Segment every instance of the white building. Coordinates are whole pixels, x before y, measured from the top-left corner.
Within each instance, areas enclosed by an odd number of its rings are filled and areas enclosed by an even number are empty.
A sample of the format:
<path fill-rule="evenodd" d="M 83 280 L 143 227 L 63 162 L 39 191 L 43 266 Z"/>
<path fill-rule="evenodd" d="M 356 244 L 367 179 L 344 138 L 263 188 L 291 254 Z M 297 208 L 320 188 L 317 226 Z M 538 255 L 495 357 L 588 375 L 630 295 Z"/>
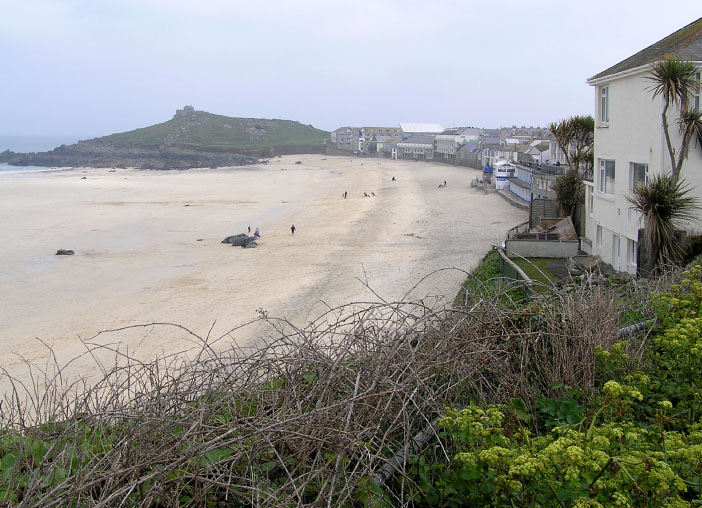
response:
<path fill-rule="evenodd" d="M 529 136 L 511 135 L 513 136 L 507 136 L 503 138 L 501 144 L 506 145 L 530 144 L 534 139 L 530 136 Z"/>
<path fill-rule="evenodd" d="M 651 175 L 672 170 L 661 122 L 663 99 L 659 96 L 655 98 L 650 90 L 651 83 L 647 78 L 651 64 L 666 57 L 695 62 L 702 69 L 702 17 L 696 21 L 623 61 L 590 78 L 587 82 L 594 88 L 596 109 L 594 147 L 594 180 L 586 183 L 586 230 L 582 248 L 600 256 L 618 270 L 636 274 L 638 266 L 639 231 L 644 225 L 639 214 L 633 210 L 626 198 L 638 184 L 644 183 Z M 702 196 L 702 148 L 693 141 L 680 176 L 693 188 L 693 195 Z M 670 107 L 668 120 L 673 146 L 681 146 L 677 127 L 678 109 Z M 699 107 L 699 88 L 691 103 Z M 693 228 L 700 229 L 701 223 Z"/>
<path fill-rule="evenodd" d="M 537 142 L 531 144 L 525 151 L 525 153 L 532 157 L 532 161 L 543 164 L 551 159 L 551 155 L 550 144 L 546 141 L 537 140 Z"/>
<path fill-rule="evenodd" d="M 513 164 L 504 160 L 501 160 L 494 164 L 493 175 L 495 187 L 499 190 L 507 188 L 509 185 L 509 178 L 513 177 L 517 167 Z"/>
<path fill-rule="evenodd" d="M 444 128 L 439 124 L 413 123 L 400 123 L 400 128 L 403 134 L 407 135 L 422 134 L 438 134 L 444 131 Z"/>
<path fill-rule="evenodd" d="M 561 149 L 554 135 L 549 140 L 550 149 L 549 152 L 549 160 L 552 162 L 557 162 L 562 165 L 564 165 L 568 162 L 566 160 L 565 153 Z"/>
<path fill-rule="evenodd" d="M 435 154 L 437 158 L 454 161 L 457 153 L 461 144 L 467 141 L 475 141 L 479 139 L 479 129 L 471 128 L 454 128 L 447 129 L 435 137 Z"/>

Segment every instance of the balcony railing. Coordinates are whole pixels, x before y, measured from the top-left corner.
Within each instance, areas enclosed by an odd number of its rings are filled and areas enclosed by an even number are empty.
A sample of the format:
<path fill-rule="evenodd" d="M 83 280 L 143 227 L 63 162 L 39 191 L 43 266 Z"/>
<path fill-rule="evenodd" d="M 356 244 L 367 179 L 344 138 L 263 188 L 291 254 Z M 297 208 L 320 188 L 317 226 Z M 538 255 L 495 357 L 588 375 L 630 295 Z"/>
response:
<path fill-rule="evenodd" d="M 510 239 L 514 238 L 518 235 L 528 233 L 529 229 L 529 221 L 520 224 L 512 228 L 507 232 L 506 239 Z"/>

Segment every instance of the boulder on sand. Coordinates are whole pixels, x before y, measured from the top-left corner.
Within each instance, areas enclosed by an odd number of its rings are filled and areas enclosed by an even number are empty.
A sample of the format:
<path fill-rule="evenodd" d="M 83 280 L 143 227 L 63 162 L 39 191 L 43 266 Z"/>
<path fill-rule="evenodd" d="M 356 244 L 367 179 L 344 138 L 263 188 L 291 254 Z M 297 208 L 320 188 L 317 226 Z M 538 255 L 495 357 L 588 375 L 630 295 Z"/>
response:
<path fill-rule="evenodd" d="M 250 243 L 254 242 L 255 237 L 250 237 L 246 234 L 239 234 L 237 235 L 229 236 L 224 239 L 221 243 L 227 244 L 231 244 L 233 246 L 238 246 L 245 247 Z"/>
<path fill-rule="evenodd" d="M 56 255 L 73 255 L 76 253 L 72 250 L 66 249 L 59 249 L 56 251 Z"/>

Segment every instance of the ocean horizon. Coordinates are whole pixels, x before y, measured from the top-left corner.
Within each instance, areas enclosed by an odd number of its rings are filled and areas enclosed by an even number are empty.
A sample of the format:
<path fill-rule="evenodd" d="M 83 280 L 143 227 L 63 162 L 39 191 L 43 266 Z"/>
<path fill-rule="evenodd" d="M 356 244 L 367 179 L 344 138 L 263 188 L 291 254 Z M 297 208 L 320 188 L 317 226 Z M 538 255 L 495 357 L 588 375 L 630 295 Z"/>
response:
<path fill-rule="evenodd" d="M 73 144 L 82 139 L 89 139 L 94 136 L 60 135 L 0 135 L 0 152 L 7 150 L 19 153 L 42 152 L 51 150 L 64 144 L 67 145 Z"/>

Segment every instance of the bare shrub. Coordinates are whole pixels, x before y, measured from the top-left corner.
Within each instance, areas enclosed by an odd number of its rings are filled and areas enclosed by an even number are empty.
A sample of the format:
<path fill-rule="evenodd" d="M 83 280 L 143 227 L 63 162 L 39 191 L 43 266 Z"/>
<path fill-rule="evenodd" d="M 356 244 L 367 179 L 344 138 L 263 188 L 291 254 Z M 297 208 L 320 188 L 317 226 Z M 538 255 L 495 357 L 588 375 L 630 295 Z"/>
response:
<path fill-rule="evenodd" d="M 202 346 L 195 356 L 174 355 L 143 363 L 114 347 L 115 362 L 96 383 L 68 382 L 58 364 L 45 373 L 34 368 L 30 385 L 10 378 L 13 388 L 0 403 L 0 451 L 3 475 L 0 481 L 0 501 L 23 506 L 335 506 L 359 501 L 372 494 L 371 480 L 380 483 L 391 473 L 398 474 L 397 488 L 385 491 L 394 505 L 410 504 L 402 488 L 408 455 L 433 435 L 433 422 L 446 406 L 461 406 L 473 401 L 503 402 L 515 396 L 530 400 L 538 394 L 550 393 L 552 383 L 561 382 L 585 390 L 594 382 L 594 346 L 608 347 L 616 338 L 619 325 L 620 295 L 606 288 L 577 288 L 566 291 L 552 291 L 516 311 L 503 304 L 511 286 L 505 284 L 485 298 L 477 293 L 466 299 L 470 307 L 442 308 L 409 301 L 353 304 L 331 310 L 303 329 L 262 314 L 261 320 L 270 327 L 269 337 L 258 349 L 220 348 L 228 334 L 211 341 L 188 331 Z M 87 341 L 88 356 L 109 347 Z M 450 459 L 440 439 L 437 448 L 446 460 Z M 146 328 L 178 326 L 163 323 L 142 325 Z"/>

